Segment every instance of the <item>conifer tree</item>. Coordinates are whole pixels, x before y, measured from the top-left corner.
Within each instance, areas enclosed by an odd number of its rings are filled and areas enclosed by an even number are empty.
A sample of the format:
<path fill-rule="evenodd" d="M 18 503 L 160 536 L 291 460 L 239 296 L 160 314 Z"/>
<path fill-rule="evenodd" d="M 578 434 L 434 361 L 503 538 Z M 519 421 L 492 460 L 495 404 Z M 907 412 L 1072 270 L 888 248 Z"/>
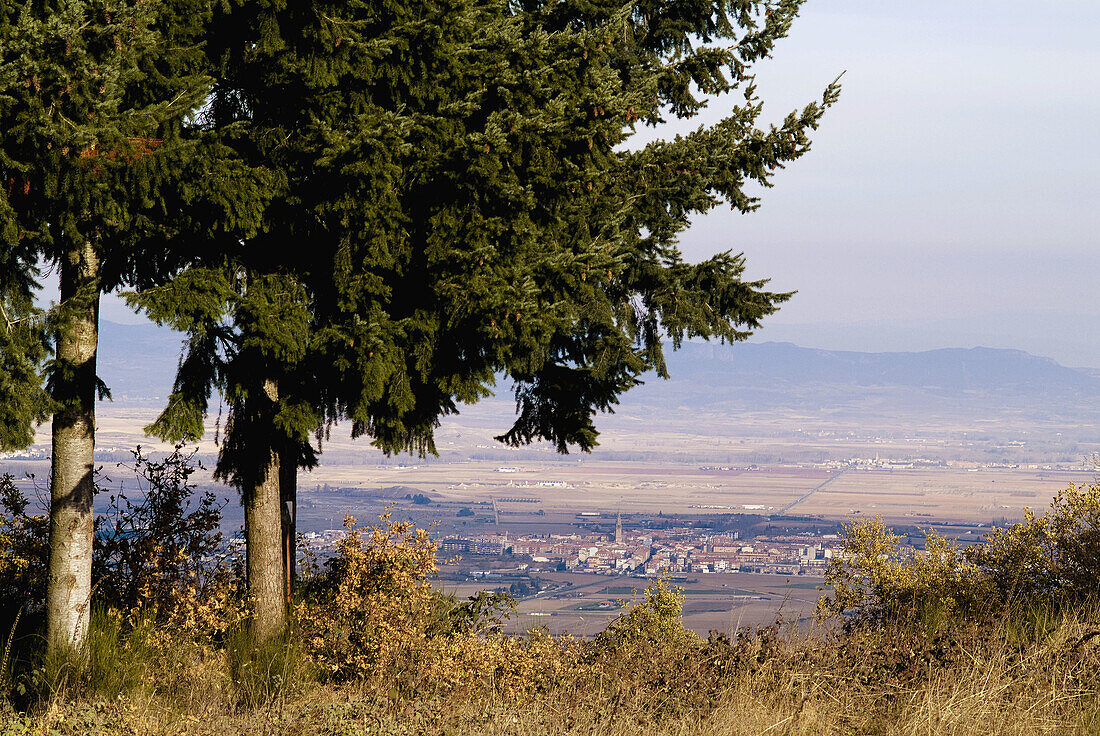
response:
<path fill-rule="evenodd" d="M 207 222 L 226 197 L 208 179 L 218 158 L 216 148 L 188 138 L 183 124 L 205 100 L 210 87 L 198 33 L 211 5 L 204 0 L 152 3 L 135 0 L 27 0 L 6 4 L 0 16 L 0 171 L 4 184 L 0 234 L 8 251 L 0 296 L 27 314 L 32 310 L 27 287 L 38 263 L 48 263 L 58 277 L 61 301 L 48 315 L 54 356 L 45 367 L 53 412 L 50 526 L 50 562 L 47 598 L 47 645 L 54 650 L 81 647 L 88 625 L 91 573 L 95 401 L 107 391 L 96 375 L 99 295 L 123 284 L 149 285 L 184 265 L 195 254 L 180 247 L 179 234 L 191 228 L 187 205 L 200 205 Z M 15 404 L 15 438 L 27 441 L 27 420 L 41 418 L 45 406 L 36 388 L 36 363 L 44 356 L 34 334 L 24 334 L 0 373 L 18 377 L 31 401 L 26 406 Z M 217 242 L 213 229 L 202 242 Z M 13 340 L 9 319 L 4 340 Z"/>
<path fill-rule="evenodd" d="M 150 431 L 176 440 L 199 434 L 211 391 L 217 387 L 228 394 L 233 415 L 217 470 L 243 488 L 257 636 L 274 636 L 284 627 L 286 583 L 279 571 L 278 503 L 292 500 L 287 469 L 314 460 L 309 435 L 345 419 L 384 452 L 434 452 L 433 433 L 441 417 L 488 395 L 501 373 L 513 381 L 519 417 L 499 439 L 516 446 L 545 438 L 562 451 L 595 447 L 594 413 L 607 410 L 650 369 L 665 376 L 662 344 L 695 337 L 742 340 L 790 295 L 766 291 L 766 281 L 743 281 L 744 259 L 727 251 L 695 265 L 683 261 L 675 242 L 692 216 L 724 203 L 745 212 L 758 206 L 744 183 L 768 185 L 771 173 L 809 150 L 809 134 L 839 91 L 829 84 L 822 99 L 769 128 L 756 127 L 762 110 L 748 70 L 787 32 L 801 1 L 645 0 L 628 5 L 585 0 L 477 4 L 463 0 L 414 0 L 396 4 L 312 1 L 241 5 L 216 23 L 219 70 L 211 125 L 252 164 L 270 166 L 278 183 L 264 216 L 265 226 L 233 253 L 132 298 L 154 318 L 189 332 L 189 342 L 169 405 Z M 736 92 L 742 98 L 720 123 L 632 151 L 624 145 L 637 127 L 694 115 L 714 96 L 724 105 Z"/>
<path fill-rule="evenodd" d="M 33 296 L 37 283 L 34 279 L 37 273 L 33 250 L 16 244 L 0 250 L 0 451 L 24 448 L 33 442 L 36 426 L 47 419 L 50 403 L 43 385 L 42 367 L 48 354 L 48 343 L 43 312 L 35 307 Z M 0 209 L 7 204 L 6 200 L 0 200 Z"/>

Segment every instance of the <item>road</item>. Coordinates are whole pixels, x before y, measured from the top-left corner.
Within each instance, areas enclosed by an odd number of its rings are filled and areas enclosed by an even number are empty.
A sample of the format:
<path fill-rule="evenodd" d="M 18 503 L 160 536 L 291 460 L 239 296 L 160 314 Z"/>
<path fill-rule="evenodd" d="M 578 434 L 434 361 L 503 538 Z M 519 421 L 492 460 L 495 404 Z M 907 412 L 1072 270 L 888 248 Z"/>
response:
<path fill-rule="evenodd" d="M 852 468 L 845 468 L 823 482 L 805 494 L 786 506 L 779 510 L 776 515 L 782 515 L 786 514 L 793 508 L 807 499 L 815 493 L 819 491 L 849 471 Z"/>

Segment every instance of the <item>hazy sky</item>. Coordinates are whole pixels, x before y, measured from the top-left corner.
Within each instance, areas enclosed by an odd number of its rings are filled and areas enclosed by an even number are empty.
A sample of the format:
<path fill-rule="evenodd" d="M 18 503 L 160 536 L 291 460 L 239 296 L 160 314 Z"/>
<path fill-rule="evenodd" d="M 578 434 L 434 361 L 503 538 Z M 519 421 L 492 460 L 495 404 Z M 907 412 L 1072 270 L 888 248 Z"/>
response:
<path fill-rule="evenodd" d="M 1100 366 L 1100 246 L 1100 163 L 1095 140 L 1100 127 L 1100 3 L 1096 0 L 924 0 L 809 0 L 791 34 L 758 69 L 759 89 L 770 121 L 818 97 L 827 83 L 844 71 L 842 98 L 816 134 L 813 151 L 777 175 L 758 212 L 745 216 L 722 209 L 699 219 L 681 241 L 685 253 L 694 260 L 727 248 L 747 253 L 750 277 L 772 277 L 775 288 L 800 292 L 760 333 L 760 339 L 793 339 L 805 345 L 843 349 L 888 350 L 980 345 L 1023 348 L 1074 365 Z M 110 301 L 103 310 L 106 319 L 125 320 L 125 309 Z M 700 121 L 717 119 L 723 113 L 719 101 Z"/>
<path fill-rule="evenodd" d="M 752 276 L 771 276 L 776 287 L 800 291 L 773 324 L 868 321 L 911 321 L 1030 312 L 1075 317 L 1099 344 L 1097 282 L 1100 273 L 1100 170 L 1096 136 L 1100 128 L 1100 3 L 1095 0 L 966 0 L 911 2 L 856 0 L 809 0 L 792 32 L 758 72 L 760 92 L 772 119 L 816 97 L 830 80 L 844 70 L 842 99 L 826 118 L 808 155 L 775 177 L 775 187 L 763 193 L 763 209 L 748 216 L 722 210 L 700 218 L 681 244 L 692 258 L 725 248 L 745 251 Z"/>

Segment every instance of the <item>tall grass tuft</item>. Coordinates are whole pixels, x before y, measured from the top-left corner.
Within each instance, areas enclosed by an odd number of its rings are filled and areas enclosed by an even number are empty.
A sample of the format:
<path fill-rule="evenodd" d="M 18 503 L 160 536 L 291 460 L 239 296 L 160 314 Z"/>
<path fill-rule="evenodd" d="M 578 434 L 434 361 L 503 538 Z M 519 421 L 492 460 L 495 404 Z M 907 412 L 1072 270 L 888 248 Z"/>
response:
<path fill-rule="evenodd" d="M 275 709 L 281 712 L 288 701 L 301 694 L 307 684 L 313 680 L 313 668 L 296 636 L 292 635 L 257 643 L 247 625 L 228 630 L 225 637 L 225 660 L 230 681 L 237 700 L 245 708 Z"/>

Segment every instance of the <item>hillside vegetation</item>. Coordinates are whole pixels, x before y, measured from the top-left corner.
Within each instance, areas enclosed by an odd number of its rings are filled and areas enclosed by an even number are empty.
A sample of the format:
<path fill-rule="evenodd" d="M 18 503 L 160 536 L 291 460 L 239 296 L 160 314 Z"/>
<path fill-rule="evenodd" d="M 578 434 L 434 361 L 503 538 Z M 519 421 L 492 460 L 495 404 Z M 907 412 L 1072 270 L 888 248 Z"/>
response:
<path fill-rule="evenodd" d="M 820 602 L 818 623 L 808 631 L 782 625 L 701 637 L 682 626 L 680 591 L 660 579 L 634 597 L 602 634 L 585 641 L 536 629 L 517 637 L 500 633 L 515 602 L 503 595 L 484 593 L 463 602 L 431 589 L 437 550 L 428 532 L 385 516 L 369 527 L 347 518 L 347 534 L 333 560 L 308 564 L 298 587 L 293 631 L 286 640 L 257 650 L 246 630 L 249 613 L 238 559 L 217 554 L 219 508 L 211 496 L 193 496 L 189 458 L 176 454 L 161 462 L 138 457 L 133 466 L 146 485 L 141 500 L 115 495 L 97 533 L 96 598 L 89 643 L 75 659 L 42 660 L 40 640 L 46 527 L 7 477 L 1 485 L 0 592 L 9 633 L 0 663 L 4 700 L 1 733 L 548 734 L 657 734 L 1094 733 L 1100 725 L 1100 607 L 1095 606 L 1100 562 L 1100 484 L 1069 487 L 1053 502 L 1049 513 L 991 533 L 985 545 L 962 549 L 932 534 L 926 551 L 905 557 L 881 520 L 863 520 L 849 525 L 843 551 L 827 573 L 831 590 Z"/>

